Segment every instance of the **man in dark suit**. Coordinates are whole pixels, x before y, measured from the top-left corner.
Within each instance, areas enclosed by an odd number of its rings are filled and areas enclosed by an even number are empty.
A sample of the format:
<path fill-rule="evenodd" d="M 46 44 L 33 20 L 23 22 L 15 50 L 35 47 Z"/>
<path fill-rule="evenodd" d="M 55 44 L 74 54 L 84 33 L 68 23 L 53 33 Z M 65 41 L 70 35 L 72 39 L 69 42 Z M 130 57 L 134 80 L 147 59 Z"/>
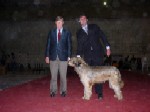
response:
<path fill-rule="evenodd" d="M 60 78 L 60 93 L 62 97 L 65 97 L 67 92 L 67 80 L 66 76 L 67 72 L 67 62 L 70 58 L 71 52 L 71 34 L 67 29 L 63 28 L 64 21 L 62 17 L 61 16 L 57 16 L 55 23 L 56 24 L 56 28 L 52 29 L 49 33 L 46 47 L 45 54 L 45 59 L 46 63 L 50 64 L 51 77 L 50 86 L 50 96 L 53 97 L 54 97 L 57 92 L 57 80 L 58 72 L 59 70 Z"/>
<path fill-rule="evenodd" d="M 107 40 L 104 34 L 99 27 L 95 24 L 87 24 L 88 20 L 86 16 L 87 15 L 81 15 L 79 19 L 80 25 L 81 23 L 81 27 L 77 32 L 77 57 L 83 57 L 86 62 L 91 66 L 102 66 L 103 64 L 104 53 L 104 49 L 103 47 L 104 45 L 106 49 L 106 53 L 108 57 L 110 54 L 110 45 Z M 96 84 L 95 86 L 95 90 L 98 95 L 98 99 L 102 99 L 103 98 L 102 85 L 103 84 Z"/>

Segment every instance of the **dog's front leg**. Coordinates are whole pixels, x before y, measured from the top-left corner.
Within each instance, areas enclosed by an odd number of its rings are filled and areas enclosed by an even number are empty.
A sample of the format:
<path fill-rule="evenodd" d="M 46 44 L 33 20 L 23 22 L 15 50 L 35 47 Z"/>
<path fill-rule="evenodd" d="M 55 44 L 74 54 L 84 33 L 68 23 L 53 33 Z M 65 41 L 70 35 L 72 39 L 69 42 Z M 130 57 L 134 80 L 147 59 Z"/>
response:
<path fill-rule="evenodd" d="M 88 87 L 84 87 L 84 97 L 83 95 L 82 99 L 89 100 L 90 98 L 90 93 L 88 89 Z"/>
<path fill-rule="evenodd" d="M 89 85 L 89 83 L 85 83 L 83 84 L 84 86 L 84 97 L 83 95 L 82 99 L 89 100 L 92 94 L 92 86 Z"/>

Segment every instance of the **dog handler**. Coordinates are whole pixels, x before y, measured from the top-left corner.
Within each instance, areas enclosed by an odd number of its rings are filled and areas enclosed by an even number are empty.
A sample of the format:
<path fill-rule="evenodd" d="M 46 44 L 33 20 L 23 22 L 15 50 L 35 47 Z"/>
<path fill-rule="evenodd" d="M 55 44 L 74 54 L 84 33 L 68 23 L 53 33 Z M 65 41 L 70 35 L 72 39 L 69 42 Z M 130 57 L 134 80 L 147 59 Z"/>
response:
<path fill-rule="evenodd" d="M 109 57 L 111 53 L 110 50 L 110 45 L 107 40 L 104 34 L 99 27 L 95 24 L 88 24 L 88 20 L 86 16 L 84 14 L 80 16 L 79 21 L 81 25 L 81 27 L 77 32 L 77 56 L 80 57 L 80 56 L 83 57 L 86 62 L 87 63 L 91 66 L 102 66 L 103 64 L 104 52 L 103 45 L 105 46 L 106 50 L 107 57 L 108 55 Z M 103 98 L 102 85 L 101 83 L 95 85 L 95 91 L 98 95 L 98 99 L 102 99 Z"/>

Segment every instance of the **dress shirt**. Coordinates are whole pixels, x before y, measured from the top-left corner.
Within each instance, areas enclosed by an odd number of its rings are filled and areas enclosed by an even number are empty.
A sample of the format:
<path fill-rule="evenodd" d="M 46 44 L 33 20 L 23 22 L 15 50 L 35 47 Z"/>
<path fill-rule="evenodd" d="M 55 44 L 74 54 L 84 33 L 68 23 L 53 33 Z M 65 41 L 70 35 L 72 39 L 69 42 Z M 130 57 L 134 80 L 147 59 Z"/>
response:
<path fill-rule="evenodd" d="M 86 26 L 82 26 L 82 28 L 88 35 L 88 25 L 84 25 Z"/>

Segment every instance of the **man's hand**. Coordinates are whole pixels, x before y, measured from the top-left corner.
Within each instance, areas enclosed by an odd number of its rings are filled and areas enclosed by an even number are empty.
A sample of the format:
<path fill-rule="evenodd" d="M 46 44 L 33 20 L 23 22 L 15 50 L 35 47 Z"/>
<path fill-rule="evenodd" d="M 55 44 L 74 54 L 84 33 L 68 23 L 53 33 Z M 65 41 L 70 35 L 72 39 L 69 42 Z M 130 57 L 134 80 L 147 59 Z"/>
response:
<path fill-rule="evenodd" d="M 110 49 L 107 49 L 106 53 L 108 57 L 109 57 L 111 53 Z"/>
<path fill-rule="evenodd" d="M 50 57 L 46 57 L 45 60 L 45 61 L 48 65 L 50 63 L 49 58 Z"/>
<path fill-rule="evenodd" d="M 79 55 L 77 55 L 77 58 L 81 58 L 81 56 Z"/>
<path fill-rule="evenodd" d="M 68 61 L 70 61 L 70 57 L 68 57 Z"/>

